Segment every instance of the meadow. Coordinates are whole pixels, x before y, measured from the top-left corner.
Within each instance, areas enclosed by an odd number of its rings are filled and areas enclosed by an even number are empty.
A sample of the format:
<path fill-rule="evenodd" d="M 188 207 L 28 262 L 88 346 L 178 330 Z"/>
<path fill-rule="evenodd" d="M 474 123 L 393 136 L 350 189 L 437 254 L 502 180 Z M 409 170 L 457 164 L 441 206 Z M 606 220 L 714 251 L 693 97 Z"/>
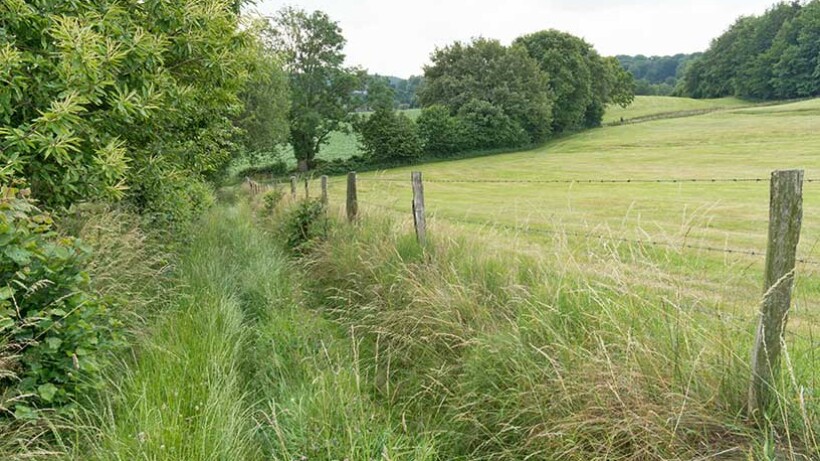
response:
<path fill-rule="evenodd" d="M 674 118 L 675 116 L 751 106 L 755 103 L 732 97 L 713 99 L 696 99 L 680 97 L 662 96 L 636 96 L 633 102 L 628 107 L 612 106 L 608 107 L 603 119 L 605 125 L 632 121 L 638 119 L 643 119 L 655 117 L 667 117 Z"/>
<path fill-rule="evenodd" d="M 804 168 L 808 179 L 820 177 L 819 101 L 727 110 L 703 115 L 602 128 L 565 137 L 534 150 L 360 174 L 359 183 L 360 220 L 350 225 L 344 218 L 344 177 L 330 178 L 328 215 L 314 213 L 310 202 L 250 191 L 247 185 L 222 188 L 219 201 L 194 227 L 167 280 L 164 257 L 125 245 L 128 226 L 100 235 L 100 230 L 125 219 L 108 213 L 81 232 L 105 262 L 109 290 L 126 291 L 146 311 L 135 321 L 132 352 L 113 358 L 99 396 L 43 425 L 14 428 L 0 445 L 0 454 L 10 459 L 121 460 L 125 459 L 426 460 L 506 460 L 534 459 L 639 461 L 656 460 L 806 461 L 820 454 L 816 436 L 820 423 L 815 330 L 820 289 L 814 244 L 820 237 L 820 186 L 805 183 L 805 216 L 795 303 L 787 334 L 785 362 L 772 414 L 762 424 L 746 416 L 750 354 L 762 284 L 762 254 L 722 253 L 723 248 L 761 252 L 765 244 L 769 172 L 778 168 Z M 424 172 L 430 242 L 424 248 L 415 241 L 410 212 L 409 172 Z M 703 179 L 707 182 L 581 182 L 585 180 L 675 179 Z M 710 182 L 714 179 L 762 179 L 749 182 Z"/>
<path fill-rule="evenodd" d="M 729 110 L 698 116 L 595 129 L 557 140 L 531 151 L 418 166 L 361 175 L 360 202 L 375 211 L 386 208 L 409 218 L 409 171 L 423 171 L 428 211 L 434 225 L 496 235 L 495 245 L 525 252 L 557 254 L 552 247 L 560 240 L 580 248 L 575 255 L 589 263 L 589 246 L 602 247 L 608 252 L 621 239 L 662 244 L 643 246 L 644 251 L 658 252 L 656 265 L 666 274 L 666 282 L 648 281 L 640 270 L 628 270 L 633 282 L 676 287 L 684 280 L 688 292 L 719 303 L 724 308 L 753 317 L 760 288 L 763 255 L 765 251 L 768 213 L 768 177 L 774 169 L 803 168 L 807 179 L 820 179 L 820 131 L 820 101 L 814 100 L 782 105 Z M 798 286 L 799 304 L 808 307 L 796 315 L 813 317 L 820 288 L 817 243 L 820 239 L 820 186 L 814 181 L 804 183 L 804 225 L 798 255 L 809 262 L 802 264 Z M 757 181 L 726 182 L 616 183 L 583 182 L 589 180 L 717 179 L 761 179 Z M 331 181 L 331 195 L 341 200 L 344 193 L 342 182 Z M 757 255 L 733 254 L 695 249 L 688 246 L 736 250 Z M 584 270 L 599 273 L 600 265 L 593 264 Z M 553 180 L 578 182 L 536 182 Z"/>

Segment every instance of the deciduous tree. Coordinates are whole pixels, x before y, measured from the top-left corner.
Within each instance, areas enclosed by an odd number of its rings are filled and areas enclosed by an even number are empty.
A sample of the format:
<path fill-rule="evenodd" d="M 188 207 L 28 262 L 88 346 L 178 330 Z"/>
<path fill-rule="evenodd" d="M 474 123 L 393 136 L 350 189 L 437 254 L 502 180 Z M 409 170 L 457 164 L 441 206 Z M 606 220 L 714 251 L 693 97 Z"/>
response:
<path fill-rule="evenodd" d="M 344 66 L 345 56 L 343 51 L 346 41 L 338 24 L 321 11 L 307 12 L 298 8 L 286 7 L 279 11 L 273 21 L 272 47 L 281 53 L 288 76 L 291 98 L 290 119 L 290 141 L 300 169 L 304 171 L 310 168 L 322 145 L 326 143 L 331 132 L 344 128 L 355 105 L 354 91 L 359 87 L 361 78 L 357 71 Z"/>

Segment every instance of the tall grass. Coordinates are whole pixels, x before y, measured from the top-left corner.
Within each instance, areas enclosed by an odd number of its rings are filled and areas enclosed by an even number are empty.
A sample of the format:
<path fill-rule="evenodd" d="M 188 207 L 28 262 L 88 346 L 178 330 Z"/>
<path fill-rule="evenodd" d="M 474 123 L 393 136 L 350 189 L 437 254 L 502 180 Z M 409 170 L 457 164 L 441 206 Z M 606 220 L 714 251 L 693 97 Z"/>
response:
<path fill-rule="evenodd" d="M 370 368 L 377 400 L 413 432 L 433 434 L 441 459 L 498 460 L 543 459 L 582 460 L 813 459 L 820 455 L 814 436 L 818 428 L 818 401 L 810 395 L 816 367 L 807 344 L 789 344 L 794 361 L 783 375 L 777 408 L 762 428 L 746 418 L 744 405 L 750 370 L 747 364 L 755 323 L 729 315 L 717 315 L 710 304 L 685 291 L 677 293 L 654 292 L 617 278 L 617 269 L 599 278 L 574 266 L 570 249 L 562 248 L 564 264 L 492 250 L 492 244 L 477 238 L 463 239 L 441 227 L 429 248 L 421 250 L 407 230 L 386 218 L 371 218 L 356 226 L 338 226 L 310 263 L 312 301 L 367 342 L 359 359 Z M 648 254 L 624 250 L 606 252 L 612 266 L 627 267 L 624 254 L 651 266 Z"/>
<path fill-rule="evenodd" d="M 343 330 L 300 306 L 295 274 L 272 237 L 259 231 L 247 206 L 217 207 L 201 221 L 187 251 L 180 257 L 167 303 L 138 337 L 132 352 L 109 369 L 108 388 L 88 404 L 73 423 L 77 427 L 75 440 L 64 444 L 67 459 L 125 460 L 144 459 L 167 460 L 351 459 L 427 459 L 433 448 L 402 433 L 398 424 L 372 404 L 365 389 L 369 381 L 355 365 L 356 341 L 346 337 Z"/>

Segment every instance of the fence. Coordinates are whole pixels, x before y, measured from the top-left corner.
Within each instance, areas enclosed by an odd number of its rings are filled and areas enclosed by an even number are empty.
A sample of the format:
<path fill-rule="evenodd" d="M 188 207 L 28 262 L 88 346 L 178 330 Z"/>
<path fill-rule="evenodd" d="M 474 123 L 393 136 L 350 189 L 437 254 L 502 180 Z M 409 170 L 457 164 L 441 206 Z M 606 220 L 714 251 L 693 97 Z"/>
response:
<path fill-rule="evenodd" d="M 803 170 L 782 170 L 773 172 L 770 178 L 746 178 L 590 179 L 491 179 L 449 178 L 423 180 L 421 172 L 412 172 L 409 183 L 412 191 L 411 213 L 416 236 L 420 245 L 427 246 L 427 228 L 424 189 L 424 183 L 499 184 L 587 184 L 591 185 L 685 183 L 770 183 L 768 235 L 767 250 L 752 250 L 685 243 L 679 244 L 648 239 L 633 239 L 582 232 L 563 231 L 559 234 L 588 238 L 603 239 L 632 244 L 683 248 L 756 257 L 765 255 L 764 287 L 751 363 L 752 373 L 749 389 L 748 404 L 753 414 L 762 413 L 769 405 L 780 365 L 780 357 L 791 300 L 796 263 L 820 266 L 820 262 L 796 257 L 802 224 L 803 208 L 803 184 L 820 181 L 816 179 L 805 179 Z M 354 171 L 347 175 L 345 210 L 348 221 L 355 221 L 359 218 L 358 177 Z M 502 225 L 498 225 L 512 231 L 538 234 L 555 235 L 557 231 L 519 226 Z M 320 177 L 322 203 L 328 203 L 328 178 L 324 176 Z M 406 179 L 370 177 L 366 181 L 407 183 Z M 293 175 L 290 179 L 292 199 L 297 197 L 297 178 Z M 304 178 L 305 196 L 309 197 L 309 178 Z M 256 191 L 259 187 L 248 178 L 252 191 Z"/>

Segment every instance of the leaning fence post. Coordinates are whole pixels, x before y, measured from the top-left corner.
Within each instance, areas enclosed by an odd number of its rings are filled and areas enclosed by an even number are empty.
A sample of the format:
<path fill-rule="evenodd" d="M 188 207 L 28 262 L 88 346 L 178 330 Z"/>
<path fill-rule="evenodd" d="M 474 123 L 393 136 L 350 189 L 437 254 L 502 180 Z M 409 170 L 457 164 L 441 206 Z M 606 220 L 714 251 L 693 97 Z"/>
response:
<path fill-rule="evenodd" d="M 328 177 L 325 175 L 320 176 L 321 199 L 321 203 L 326 206 L 328 203 Z"/>
<path fill-rule="evenodd" d="M 297 198 L 297 191 L 296 193 L 297 185 L 296 187 L 297 182 L 297 178 L 294 174 L 290 177 L 291 189 L 291 199 L 295 201 Z"/>
<path fill-rule="evenodd" d="M 752 375 L 748 398 L 749 411 L 756 419 L 764 415 L 771 403 L 771 397 L 774 392 L 780 367 L 781 346 L 790 307 L 796 260 L 796 249 L 799 241 L 802 218 L 802 189 L 804 173 L 802 170 L 781 170 L 772 172 L 770 187 L 770 200 L 768 242 L 766 258 L 762 304 L 760 308 L 760 318 L 752 354 Z"/>
<path fill-rule="evenodd" d="M 347 179 L 347 195 L 346 208 L 348 220 L 352 222 L 356 219 L 358 211 L 357 190 L 357 176 L 355 172 L 349 172 Z"/>
<path fill-rule="evenodd" d="M 413 195 L 412 206 L 414 225 L 418 243 L 422 245 L 426 245 L 426 226 L 424 204 L 424 195 L 422 179 L 422 172 L 411 172 L 411 178 Z"/>

